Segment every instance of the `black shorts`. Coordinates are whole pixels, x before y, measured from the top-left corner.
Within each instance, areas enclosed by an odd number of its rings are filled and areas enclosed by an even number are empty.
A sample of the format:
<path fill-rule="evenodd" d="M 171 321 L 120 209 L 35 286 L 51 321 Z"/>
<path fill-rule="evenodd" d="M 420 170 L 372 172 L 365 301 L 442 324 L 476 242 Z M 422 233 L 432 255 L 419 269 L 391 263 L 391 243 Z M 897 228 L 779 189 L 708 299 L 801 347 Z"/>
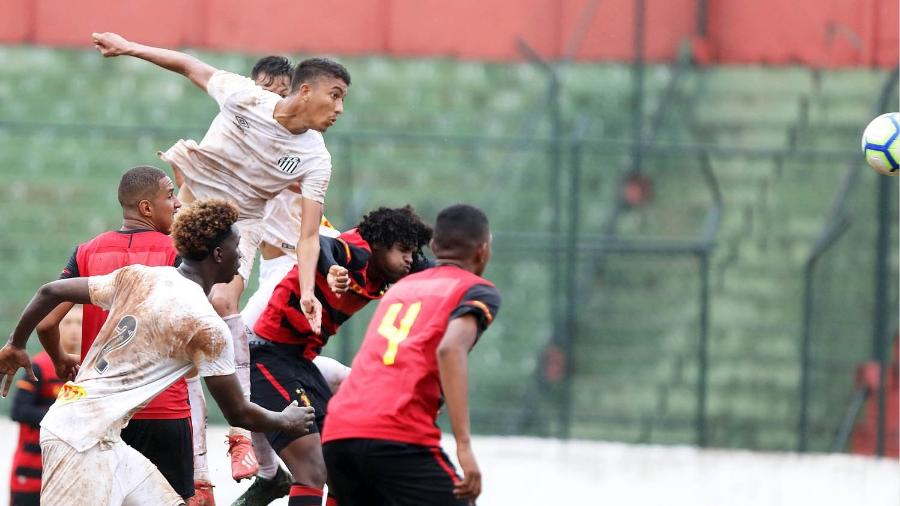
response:
<path fill-rule="evenodd" d="M 185 499 L 194 496 L 192 431 L 190 418 L 181 419 L 131 419 L 120 435 L 124 442 L 142 454 L 156 466 L 178 495 Z"/>
<path fill-rule="evenodd" d="M 296 399 L 301 406 L 311 406 L 315 408 L 316 423 L 309 434 L 321 432 L 323 427 L 327 404 L 332 395 L 329 385 L 313 362 L 304 358 L 301 354 L 305 347 L 298 345 L 290 345 L 266 341 L 252 340 L 250 344 L 251 371 L 251 402 L 269 410 L 279 412 Z M 273 449 L 278 452 L 300 437 L 277 431 L 265 433 L 266 437 Z"/>
<path fill-rule="evenodd" d="M 323 452 L 328 474 L 329 489 L 341 506 L 411 506 L 418 505 L 441 506 L 470 506 L 468 500 L 458 499 L 453 493 L 453 487 L 460 479 L 448 457 L 439 447 L 431 447 L 386 440 L 368 439 L 343 439 L 328 442 L 323 445 Z"/>
<path fill-rule="evenodd" d="M 40 506 L 40 493 L 38 492 L 31 493 L 15 492 L 11 492 L 10 506 Z"/>

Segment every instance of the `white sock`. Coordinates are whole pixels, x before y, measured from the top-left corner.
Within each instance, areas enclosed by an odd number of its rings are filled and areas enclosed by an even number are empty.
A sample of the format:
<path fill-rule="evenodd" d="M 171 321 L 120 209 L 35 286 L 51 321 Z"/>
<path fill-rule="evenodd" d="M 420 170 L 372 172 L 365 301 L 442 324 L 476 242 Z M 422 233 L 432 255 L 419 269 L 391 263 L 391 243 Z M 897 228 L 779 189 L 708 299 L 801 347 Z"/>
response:
<path fill-rule="evenodd" d="M 210 481 L 207 459 L 206 429 L 207 425 L 207 406 L 199 375 L 192 378 L 186 378 L 191 414 L 194 472 L 194 480 Z"/>
<path fill-rule="evenodd" d="M 276 454 L 269 444 L 264 434 L 253 432 L 251 436 L 255 453 L 259 464 L 259 470 L 256 476 L 266 479 L 271 479 L 275 477 L 278 467 L 278 459 Z"/>
<path fill-rule="evenodd" d="M 244 322 L 240 314 L 238 313 L 223 318 L 232 334 L 236 372 L 240 385 L 245 397 L 249 399 L 250 393 L 250 355 L 248 341 L 248 336 Z"/>
<path fill-rule="evenodd" d="M 248 338 L 243 320 L 240 314 L 238 313 L 223 318 L 227 325 L 232 336 L 235 360 L 236 373 L 243 393 L 245 398 L 249 400 L 250 394 L 250 358 Z M 231 427 L 229 430 L 229 435 L 240 435 L 250 439 L 250 431 L 239 427 Z"/>

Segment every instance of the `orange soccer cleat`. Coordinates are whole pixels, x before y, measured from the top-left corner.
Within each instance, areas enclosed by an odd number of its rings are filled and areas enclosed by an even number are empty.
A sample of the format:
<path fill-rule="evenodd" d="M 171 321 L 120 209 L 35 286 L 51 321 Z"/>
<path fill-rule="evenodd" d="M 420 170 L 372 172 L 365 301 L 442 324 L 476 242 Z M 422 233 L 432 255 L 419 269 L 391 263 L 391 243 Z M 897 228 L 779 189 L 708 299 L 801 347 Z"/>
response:
<path fill-rule="evenodd" d="M 227 443 L 229 447 L 228 453 L 231 458 L 232 477 L 235 481 L 239 481 L 243 479 L 251 478 L 257 474 L 259 467 L 250 439 L 246 436 L 235 434 L 227 435 Z"/>
<path fill-rule="evenodd" d="M 195 494 L 186 501 L 186 506 L 215 506 L 215 503 L 213 491 L 213 486 L 210 482 L 201 480 L 195 480 L 194 486 L 195 490 Z"/>

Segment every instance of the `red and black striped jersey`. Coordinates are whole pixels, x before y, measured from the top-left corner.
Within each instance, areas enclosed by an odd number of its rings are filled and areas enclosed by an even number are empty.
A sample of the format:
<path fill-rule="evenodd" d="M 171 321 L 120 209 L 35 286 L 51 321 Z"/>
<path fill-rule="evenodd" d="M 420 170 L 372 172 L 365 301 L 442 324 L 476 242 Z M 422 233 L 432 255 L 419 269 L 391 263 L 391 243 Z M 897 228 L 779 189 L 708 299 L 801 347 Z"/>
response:
<path fill-rule="evenodd" d="M 491 282 L 458 267 L 447 265 L 435 267 L 403 279 L 391 288 L 379 304 L 352 365 L 350 374 L 330 401 L 322 441 L 353 438 L 382 439 L 429 446 L 440 445 L 440 433 L 436 420 L 442 401 L 442 395 L 436 351 L 451 320 L 471 314 L 477 319 L 479 336 L 495 318 L 501 302 L 499 293 Z"/>
<path fill-rule="evenodd" d="M 40 491 L 42 469 L 40 443 L 40 423 L 49 408 L 55 401 L 58 393 L 64 382 L 58 378 L 49 355 L 45 352 L 40 352 L 33 358 L 32 369 L 37 381 L 24 377 L 17 382 L 17 389 L 11 410 L 11 419 L 20 423 L 18 444 L 13 459 L 10 482 L 10 490 L 15 493 L 36 493 Z"/>
<path fill-rule="evenodd" d="M 369 263 L 372 253 L 371 247 L 359 233 L 357 229 L 351 229 L 335 238 L 320 236 L 320 254 L 316 272 L 315 295 L 323 305 L 321 335 L 313 333 L 306 317 L 300 308 L 299 271 L 296 265 L 275 288 L 265 309 L 257 320 L 253 330 L 258 337 L 275 342 L 304 346 L 303 356 L 311 360 L 320 353 L 330 336 L 334 335 L 342 324 L 371 301 L 382 297 L 389 285 L 385 281 L 372 279 L 369 272 Z M 350 289 L 339 298 L 327 286 L 327 272 L 333 264 L 347 268 L 350 279 Z M 419 254 L 413 261 L 411 272 L 418 272 L 432 264 Z"/>
<path fill-rule="evenodd" d="M 176 266 L 181 263 L 170 236 L 154 230 L 144 229 L 108 231 L 77 247 L 60 275 L 60 279 L 78 277 L 86 277 L 108 274 L 122 267 L 136 264 L 148 266 Z M 181 379 L 148 403 L 146 407 L 132 417 L 138 419 L 177 419 L 190 417 L 186 383 Z M 83 313 L 81 357 L 83 361 L 108 316 L 108 312 L 94 305 L 85 303 Z"/>

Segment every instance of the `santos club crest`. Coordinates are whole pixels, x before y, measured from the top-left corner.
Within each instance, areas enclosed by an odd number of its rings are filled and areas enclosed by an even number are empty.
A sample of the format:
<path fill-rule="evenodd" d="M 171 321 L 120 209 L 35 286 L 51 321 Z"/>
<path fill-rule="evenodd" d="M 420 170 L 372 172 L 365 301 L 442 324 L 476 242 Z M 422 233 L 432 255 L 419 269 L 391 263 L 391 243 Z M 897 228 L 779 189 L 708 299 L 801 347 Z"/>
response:
<path fill-rule="evenodd" d="M 280 158 L 277 163 L 278 166 L 281 171 L 287 174 L 293 174 L 295 173 L 300 162 L 300 156 L 293 154 L 287 155 Z"/>

